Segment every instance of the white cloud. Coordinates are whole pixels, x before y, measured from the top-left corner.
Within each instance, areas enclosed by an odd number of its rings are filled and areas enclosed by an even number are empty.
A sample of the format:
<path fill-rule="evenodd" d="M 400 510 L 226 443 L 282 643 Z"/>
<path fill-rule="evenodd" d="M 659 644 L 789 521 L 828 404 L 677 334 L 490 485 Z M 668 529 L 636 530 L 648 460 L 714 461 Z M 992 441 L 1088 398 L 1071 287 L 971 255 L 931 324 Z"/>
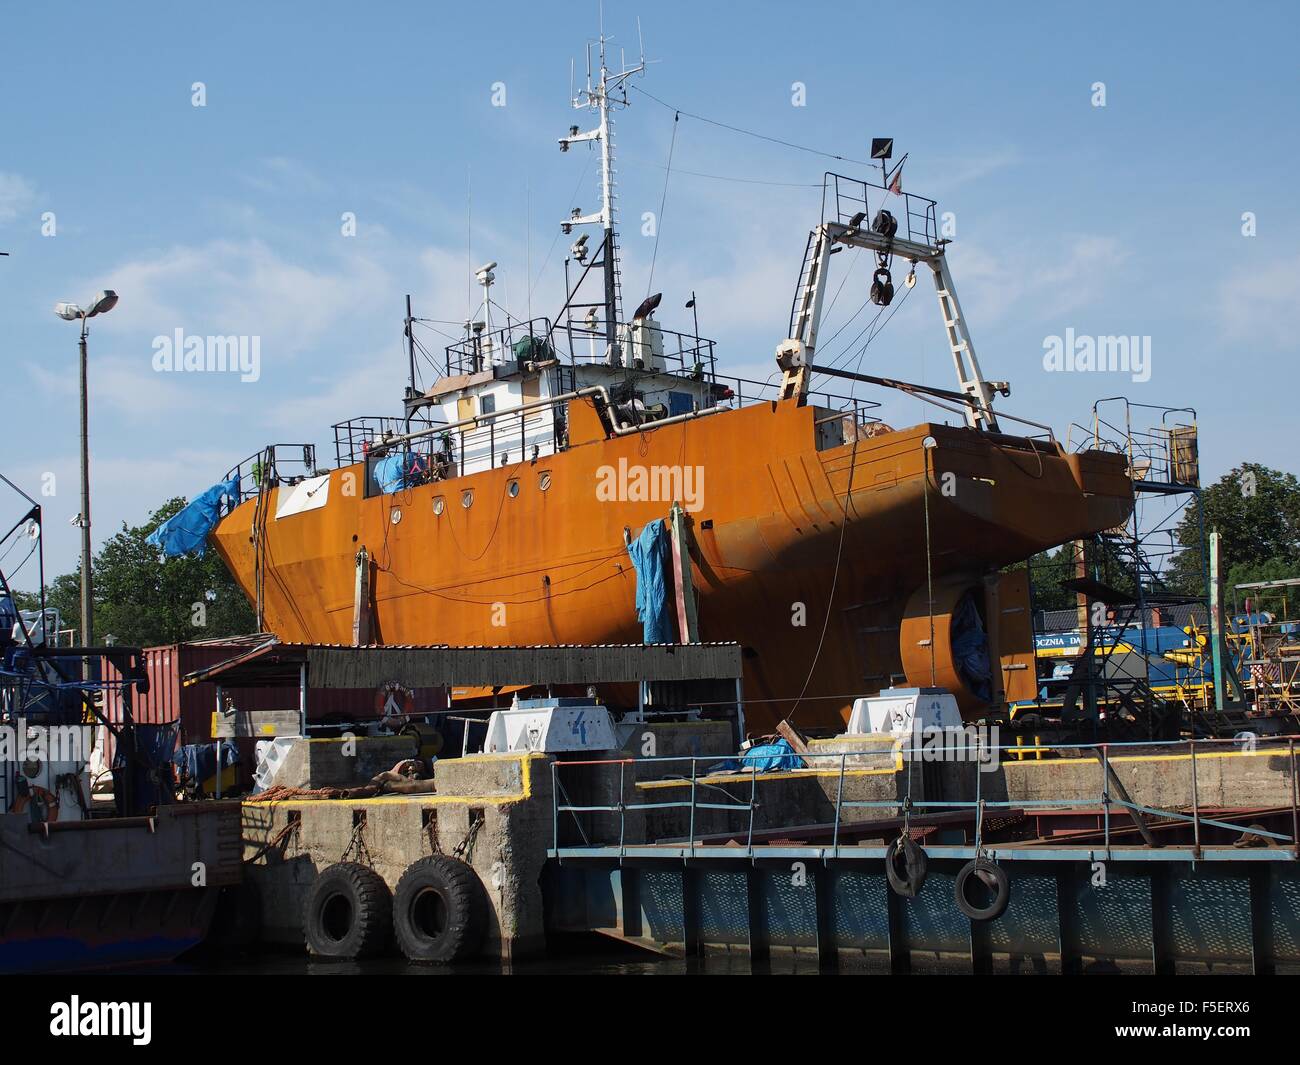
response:
<path fill-rule="evenodd" d="M 981 179 L 1019 163 L 1023 158 L 1016 148 L 1006 147 L 963 156 L 942 157 L 926 161 L 927 172 L 934 174 L 937 180 L 926 192 L 934 199 L 938 194 Z M 904 191 L 913 191 L 906 183 L 907 175 L 904 171 Z"/>
<path fill-rule="evenodd" d="M 1076 236 L 1055 251 L 1015 249 L 1005 252 L 992 252 L 977 242 L 965 242 L 950 252 L 951 266 L 957 282 L 959 297 L 968 316 L 974 311 L 982 325 L 989 326 L 1012 312 L 1027 321 L 1054 317 L 1098 303 L 1114 270 L 1128 259 L 1129 251 L 1113 238 L 1101 236 Z"/>
<path fill-rule="evenodd" d="M 1293 322 L 1295 308 L 1300 304 L 1300 256 L 1289 259 L 1279 259 L 1260 267 L 1243 267 L 1220 284 L 1217 296 L 1217 307 L 1222 334 L 1238 343 L 1260 343 L 1286 350 L 1293 350 L 1300 345 L 1300 339 Z"/>
<path fill-rule="evenodd" d="M 13 221 L 35 201 L 36 192 L 31 183 L 16 173 L 0 171 L 0 224 Z"/>
<path fill-rule="evenodd" d="M 153 371 L 147 352 L 138 359 L 129 359 L 116 356 L 100 357 L 94 352 L 92 340 L 92 351 L 88 367 L 88 386 L 93 420 L 102 403 L 112 407 L 115 414 L 139 415 L 143 412 L 180 412 L 201 406 L 212 412 L 211 396 L 197 394 L 196 390 L 185 388 L 180 379 Z M 77 403 L 79 390 L 73 349 L 67 365 L 30 364 L 27 371 L 36 385 L 48 395 L 69 405 Z"/>
<path fill-rule="evenodd" d="M 287 157 L 278 156 L 260 159 L 238 174 L 238 180 L 259 192 L 300 196 L 304 194 L 316 195 L 327 191 L 329 187 L 314 171 L 300 161 Z"/>
<path fill-rule="evenodd" d="M 114 288 L 122 301 L 97 329 L 118 336 L 132 336 L 147 357 L 153 337 L 171 334 L 179 327 L 192 334 L 260 336 L 264 359 L 273 355 L 292 358 L 315 347 L 346 319 L 363 316 L 390 298 L 394 287 L 387 270 L 367 253 L 365 245 L 338 238 L 345 247 L 336 252 L 325 267 L 313 269 L 288 260 L 259 239 L 214 241 L 202 246 L 178 246 L 151 256 L 131 260 L 103 273 L 96 284 L 83 285 L 76 289 Z"/>

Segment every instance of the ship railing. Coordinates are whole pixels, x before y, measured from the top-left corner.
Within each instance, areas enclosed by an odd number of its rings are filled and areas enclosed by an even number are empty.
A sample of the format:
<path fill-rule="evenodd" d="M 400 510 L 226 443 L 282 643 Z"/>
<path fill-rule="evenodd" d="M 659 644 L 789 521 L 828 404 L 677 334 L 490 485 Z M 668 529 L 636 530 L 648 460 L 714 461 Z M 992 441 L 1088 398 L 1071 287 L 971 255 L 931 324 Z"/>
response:
<path fill-rule="evenodd" d="M 455 423 L 413 420 L 409 427 L 402 418 L 359 418 L 335 426 L 341 466 L 345 460 L 366 464 L 366 496 L 383 494 L 540 458 L 564 449 L 565 427 L 561 401 L 526 407 L 508 407 L 479 414 Z M 402 454 L 401 473 L 385 486 L 379 483 L 380 466 L 394 453 Z M 406 433 L 424 433 L 414 439 L 406 439 Z"/>
<path fill-rule="evenodd" d="M 910 193 L 891 192 L 881 184 L 828 172 L 824 175 L 822 219 L 848 225 L 856 215 L 864 215 L 864 225 L 870 225 L 880 210 L 884 209 L 893 214 L 898 224 L 897 237 L 935 250 L 940 246 L 936 201 Z"/>
<path fill-rule="evenodd" d="M 382 492 L 373 475 L 375 465 L 395 448 L 387 441 L 425 430 L 427 434 L 399 445 L 410 463 L 398 487 L 410 487 L 556 454 L 567 446 L 567 428 L 562 401 L 527 408 L 507 407 L 448 424 L 426 418 L 407 422 L 401 417 L 375 416 L 358 417 L 333 425 L 337 466 L 367 463 L 368 495 Z M 703 404 L 707 408 L 731 405 L 737 407 L 776 401 L 780 387 L 772 381 L 760 381 L 718 374 Z M 851 421 L 858 431 L 881 420 L 871 413 L 881 405 L 868 399 L 815 389 L 808 392 L 812 404 L 835 412 L 818 418 L 816 424 Z M 562 367 L 557 386 L 566 391 L 576 389 L 571 367 Z M 242 464 L 246 471 L 258 456 Z"/>
<path fill-rule="evenodd" d="M 523 361 L 543 362 L 555 357 L 552 322 L 548 318 L 542 317 L 523 321 L 511 320 L 504 326 L 490 332 L 478 332 L 446 347 L 445 373 L 449 376 L 467 375 L 489 370 L 494 366 Z"/>
<path fill-rule="evenodd" d="M 364 461 L 373 449 L 380 445 L 385 438 L 404 434 L 416 430 L 430 428 L 438 423 L 422 411 L 409 420 L 398 416 L 359 416 L 333 425 L 337 468 L 341 468 Z M 418 450 L 413 443 L 411 450 Z M 428 451 L 427 445 L 423 450 Z"/>
<path fill-rule="evenodd" d="M 641 356 L 644 368 L 649 368 L 649 352 L 624 351 L 627 322 L 618 329 L 619 349 L 609 356 L 604 320 L 552 322 L 545 317 L 513 322 L 495 331 L 475 335 L 446 347 L 445 369 L 448 376 L 466 375 L 529 362 L 540 363 L 555 359 L 573 366 L 581 364 L 635 365 L 631 360 Z M 715 340 L 660 327 L 658 333 L 663 345 L 662 354 L 654 356 L 657 363 L 662 358 L 662 372 L 698 380 L 712 380 L 716 370 Z"/>
<path fill-rule="evenodd" d="M 623 323 L 616 332 L 620 348 L 610 355 L 604 322 L 598 319 L 592 322 L 568 320 L 555 329 L 555 346 L 562 359 L 566 357 L 570 365 L 608 365 L 621 368 L 651 369 L 649 351 L 638 352 L 627 338 L 628 323 Z M 656 326 L 663 345 L 662 354 L 654 357 L 656 371 L 694 380 L 716 381 L 716 344 L 715 340 Z M 626 345 L 633 350 L 622 350 Z"/>
<path fill-rule="evenodd" d="M 525 410 L 507 408 L 479 416 L 469 425 L 462 425 L 436 437 L 449 461 L 446 467 L 448 477 L 516 464 L 553 454 L 563 448 L 562 419 L 557 418 L 557 404 Z"/>
<path fill-rule="evenodd" d="M 818 858 L 883 857 L 887 840 L 876 848 L 841 842 L 847 831 L 870 827 L 870 818 L 845 819 L 847 811 L 877 811 L 883 819 L 902 819 L 902 831 L 908 833 L 911 817 L 969 811 L 974 837 L 969 844 L 926 847 L 932 856 L 960 859 L 1047 859 L 1070 856 L 1058 847 L 988 844 L 984 839 L 985 822 L 1013 810 L 1031 815 L 1075 811 L 1098 812 L 1102 826 L 1074 846 L 1092 860 L 1111 859 L 1116 820 L 1135 829 L 1148 846 L 1137 849 L 1125 831 L 1123 858 L 1141 860 L 1187 860 L 1181 847 L 1161 848 L 1152 831 L 1169 825 L 1192 828 L 1192 860 L 1235 860 L 1246 856 L 1240 848 L 1203 840 L 1204 831 L 1250 833 L 1268 844 L 1248 856 L 1293 861 L 1300 860 L 1300 794 L 1298 790 L 1295 736 L 1073 744 L 1018 741 L 1014 744 L 980 744 L 977 728 L 974 732 L 974 798 L 965 800 L 913 799 L 913 763 L 935 759 L 936 746 L 919 729 L 912 740 L 894 740 L 892 768 L 862 768 L 860 760 L 871 752 L 792 753 L 781 757 L 804 765 L 793 769 L 762 769 L 756 760 L 732 769 L 734 758 L 690 756 L 553 761 L 551 765 L 552 835 L 548 855 L 555 859 L 586 857 L 638 857 L 755 859 L 773 851 L 756 837 L 783 826 L 758 827 L 759 781 L 810 773 L 836 776 L 833 821 L 813 827 L 830 842 L 805 848 Z M 1261 811 L 1249 810 L 1249 824 L 1236 824 L 1205 815 L 1197 762 L 1235 752 L 1288 760 L 1289 806 L 1271 811 L 1289 820 L 1290 834 L 1266 830 L 1254 823 Z M 1002 760 L 1045 760 L 1051 758 L 1095 764 L 1092 794 L 1013 800 L 986 794 L 983 777 Z M 1116 773 L 1115 765 L 1153 756 L 1166 763 L 1170 756 L 1186 755 L 1189 764 L 1187 802 L 1174 809 L 1134 801 Z M 575 803 L 569 799 L 561 774 L 583 767 L 617 774 L 618 790 L 616 803 Z M 686 836 L 659 840 L 629 838 L 628 814 L 686 810 Z M 848 798 L 846 779 L 863 773 L 896 775 L 900 793 L 894 799 L 870 800 Z M 660 801 L 627 801 L 641 782 L 690 784 L 686 798 Z M 617 831 L 605 842 L 590 840 L 582 815 L 615 815 Z M 709 811 L 739 816 L 738 824 L 701 833 L 702 815 Z M 562 846 L 562 826 L 567 834 L 572 823 L 583 843 Z M 664 778 L 658 769 L 682 765 L 682 774 Z"/>
<path fill-rule="evenodd" d="M 1067 440 L 1073 450 L 1105 450 L 1125 455 L 1135 487 L 1142 487 L 1152 491 L 1180 491 L 1199 487 L 1199 462 L 1196 411 L 1192 408 L 1175 408 L 1131 402 L 1126 397 L 1110 397 L 1094 403 L 1091 427 L 1072 423 Z M 1108 403 L 1122 405 L 1122 416 L 1109 415 Z"/>
<path fill-rule="evenodd" d="M 267 445 L 226 472 L 223 480 L 228 481 L 237 476 L 239 480 L 239 502 L 256 497 L 262 489 L 282 484 L 296 484 L 307 478 L 318 474 L 314 444 L 286 443 Z"/>
<path fill-rule="evenodd" d="M 749 406 L 760 403 L 770 403 L 780 398 L 781 384 L 773 379 L 774 375 L 763 381 L 720 374 L 716 378 L 717 387 L 714 391 L 713 401 L 709 405 L 733 405 L 737 407 Z M 808 392 L 809 405 L 831 408 L 845 415 L 852 412 L 860 425 L 881 421 L 869 413 L 881 407 L 880 403 L 856 396 L 810 388 Z"/>

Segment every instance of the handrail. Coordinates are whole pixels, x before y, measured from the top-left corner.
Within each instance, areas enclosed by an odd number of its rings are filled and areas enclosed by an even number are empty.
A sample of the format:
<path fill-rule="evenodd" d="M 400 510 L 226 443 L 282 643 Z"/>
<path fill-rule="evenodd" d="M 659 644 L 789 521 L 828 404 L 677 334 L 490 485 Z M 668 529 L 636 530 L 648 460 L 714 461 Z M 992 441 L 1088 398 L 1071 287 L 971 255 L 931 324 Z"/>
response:
<path fill-rule="evenodd" d="M 1191 825 L 1194 836 L 1192 862 L 1203 860 L 1202 827 L 1207 826 L 1233 831 L 1246 831 L 1245 826 L 1205 816 L 1201 809 L 1196 768 L 1196 748 L 1242 746 L 1238 739 L 1165 740 L 1089 744 L 1035 744 L 1043 751 L 1095 752 L 1101 772 L 1097 797 L 1081 798 L 1002 800 L 987 799 L 979 787 L 982 770 L 977 772 L 977 793 L 974 800 L 916 800 L 911 797 L 911 773 L 905 774 L 906 794 L 900 798 L 881 800 L 854 800 L 843 797 L 847 759 L 869 752 L 804 752 L 794 756 L 804 761 L 833 760 L 832 771 L 838 766 L 834 821 L 831 825 L 830 855 L 838 857 L 845 809 L 901 809 L 972 810 L 982 823 L 987 809 L 1091 809 L 1100 806 L 1103 822 L 1101 847 L 1088 848 L 1112 855 L 1111 807 L 1123 808 L 1143 830 L 1142 814 Z M 593 759 L 552 762 L 552 842 L 548 854 L 553 857 L 602 848 L 588 843 L 585 848 L 559 847 L 560 814 L 615 813 L 619 818 L 619 858 L 628 850 L 626 816 L 628 811 L 681 809 L 688 811 L 688 837 L 683 846 L 683 857 L 694 856 L 698 810 L 736 810 L 748 812 L 745 848 L 733 848 L 738 856 L 754 859 L 764 850 L 753 843 L 758 773 L 798 771 L 762 771 L 753 762 L 716 775 L 750 780 L 747 800 L 724 791 L 731 803 L 700 801 L 700 788 L 717 788 L 699 773 L 700 763 L 716 764 L 730 760 L 723 756 L 682 755 L 641 758 Z M 1160 748 L 1185 747 L 1190 754 L 1191 776 L 1190 813 L 1133 802 L 1117 782 L 1118 794 L 1112 793 L 1112 748 Z M 619 765 L 618 803 L 611 805 L 578 805 L 560 802 L 559 768 Z M 690 786 L 688 799 L 631 803 L 626 801 L 627 766 L 689 763 L 689 776 L 658 778 Z M 1300 786 L 1295 779 L 1295 737 L 1257 737 L 1256 748 L 1274 744 L 1287 754 L 1292 769 L 1291 804 L 1292 835 L 1251 827 L 1251 834 L 1290 845 L 1290 859 L 1300 860 Z M 975 760 L 998 751 L 1017 751 L 1016 746 L 978 743 Z M 925 746 L 903 747 L 899 739 L 890 750 L 895 756 L 927 754 Z"/>

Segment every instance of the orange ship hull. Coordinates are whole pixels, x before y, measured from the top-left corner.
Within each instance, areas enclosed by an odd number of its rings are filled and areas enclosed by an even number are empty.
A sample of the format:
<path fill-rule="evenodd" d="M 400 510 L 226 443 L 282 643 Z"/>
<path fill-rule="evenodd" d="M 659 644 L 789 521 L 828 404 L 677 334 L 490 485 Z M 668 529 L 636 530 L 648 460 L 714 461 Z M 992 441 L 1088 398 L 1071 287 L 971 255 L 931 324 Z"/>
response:
<path fill-rule="evenodd" d="M 1023 581 L 990 578 L 998 569 L 1046 548 L 1122 524 L 1132 507 L 1132 489 L 1122 456 L 1094 452 L 1066 454 L 1055 445 L 929 423 L 819 450 L 818 422 L 826 412 L 790 401 L 750 406 L 624 436 L 608 436 L 589 400 L 569 403 L 569 447 L 543 458 L 367 498 L 362 465 L 332 471 L 327 506 L 264 524 L 264 626 L 286 641 L 352 643 L 357 553 L 364 546 L 374 563 L 372 597 L 376 639 L 391 644 L 517 645 L 637 642 L 642 634 L 635 607 L 636 578 L 623 538 L 670 511 L 671 498 L 639 498 L 634 487 L 613 500 L 598 489 L 612 469 L 689 468 L 698 472 L 699 499 L 689 515 L 691 560 L 701 640 L 737 640 L 745 649 L 746 718 L 750 733 L 766 732 L 798 703 L 795 721 L 804 726 L 838 726 L 855 698 L 898 683 L 926 685 L 952 679 L 947 647 L 928 638 L 931 599 L 937 616 L 962 587 L 981 587 L 1000 693 L 1033 691 L 1032 643 Z M 247 501 L 220 522 L 211 539 L 250 600 L 255 598 L 254 501 Z M 917 638 L 918 610 L 928 634 Z"/>

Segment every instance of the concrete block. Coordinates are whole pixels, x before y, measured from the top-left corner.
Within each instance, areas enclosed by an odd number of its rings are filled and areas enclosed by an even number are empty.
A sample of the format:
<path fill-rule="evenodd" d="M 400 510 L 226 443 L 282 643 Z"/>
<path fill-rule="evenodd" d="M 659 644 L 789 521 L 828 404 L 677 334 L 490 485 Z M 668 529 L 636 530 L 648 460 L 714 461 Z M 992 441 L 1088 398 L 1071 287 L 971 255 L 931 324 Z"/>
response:
<path fill-rule="evenodd" d="M 297 739 L 291 745 L 284 762 L 274 780 L 274 784 L 300 788 L 353 787 L 363 785 L 379 772 L 392 769 L 396 763 L 416 755 L 416 744 L 413 736 L 357 737 L 350 739 Z"/>
<path fill-rule="evenodd" d="M 844 765 L 853 768 L 894 769 L 900 766 L 899 742 L 892 735 L 859 734 L 855 735 L 843 735 L 827 739 L 813 739 L 808 741 L 809 754 L 817 756 L 809 759 L 811 768 L 827 771 L 837 771 L 840 763 L 839 755 L 844 755 Z"/>
<path fill-rule="evenodd" d="M 436 764 L 440 794 L 353 800 L 293 800 L 271 803 L 245 802 L 242 809 L 244 855 L 250 859 L 267 843 L 278 838 L 279 844 L 245 868 L 246 881 L 257 889 L 262 903 L 263 938 L 272 943 L 303 944 L 302 920 L 307 893 L 319 872 L 345 857 L 371 865 L 392 891 L 410 864 L 437 851 L 450 855 L 456 853 L 476 871 L 492 908 L 483 955 L 508 960 L 542 952 L 545 945 L 540 877 L 553 831 L 549 758 L 538 755 L 499 755 L 450 760 Z M 465 794 L 441 794 L 444 784 Z"/>

